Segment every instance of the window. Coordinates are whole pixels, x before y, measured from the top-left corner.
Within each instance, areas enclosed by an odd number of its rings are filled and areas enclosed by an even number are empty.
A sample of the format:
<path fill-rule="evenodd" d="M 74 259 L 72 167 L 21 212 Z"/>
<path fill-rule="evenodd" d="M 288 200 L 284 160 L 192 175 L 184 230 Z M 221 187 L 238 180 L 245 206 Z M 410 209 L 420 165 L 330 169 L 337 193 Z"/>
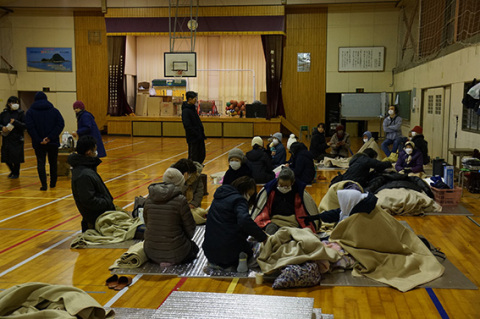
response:
<path fill-rule="evenodd" d="M 462 122 L 462 130 L 465 131 L 477 133 L 480 133 L 480 114 L 479 116 L 475 110 L 476 109 L 467 108 L 463 105 Z M 468 82 L 470 83 L 465 83 L 464 88 L 464 96 L 466 95 L 473 82 Z"/>
<path fill-rule="evenodd" d="M 433 114 L 433 95 L 429 95 L 428 98 L 428 104 L 427 113 L 429 114 Z"/>

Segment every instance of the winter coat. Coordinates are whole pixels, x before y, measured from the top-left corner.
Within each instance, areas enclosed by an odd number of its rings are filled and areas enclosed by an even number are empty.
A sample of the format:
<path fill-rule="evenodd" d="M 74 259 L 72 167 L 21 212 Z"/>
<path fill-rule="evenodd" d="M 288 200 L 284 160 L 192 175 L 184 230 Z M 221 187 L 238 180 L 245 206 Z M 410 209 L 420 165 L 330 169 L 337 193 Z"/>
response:
<path fill-rule="evenodd" d="M 260 242 L 266 241 L 267 235 L 255 223 L 251 218 L 248 212 L 248 204 L 246 199 L 231 185 L 222 185 L 216 191 L 210 208 L 207 217 L 205 236 L 202 248 L 209 262 L 213 263 L 222 267 L 226 267 L 237 266 L 240 252 L 245 252 L 248 256 L 252 256 L 252 250 L 246 238 L 250 235 Z"/>
<path fill-rule="evenodd" d="M 115 210 L 115 206 L 113 203 L 113 198 L 102 179 L 97 172 L 97 166 L 102 162 L 99 158 L 82 155 L 75 153 L 71 153 L 66 161 L 73 167 L 71 182 L 72 188 L 72 192 L 77 208 L 82 216 L 82 231 L 95 228 L 95 222 L 98 217 L 106 211 Z"/>
<path fill-rule="evenodd" d="M 161 183 L 156 183 L 149 186 L 149 196 L 145 203 L 143 214 L 146 228 L 144 236 L 144 250 L 149 259 L 157 263 L 165 262 L 172 263 L 181 263 L 189 255 L 193 245 L 192 241 L 195 231 L 196 225 L 190 210 L 187 200 L 182 194 L 181 189 L 173 184 Z"/>
<path fill-rule="evenodd" d="M 272 163 L 273 167 L 276 167 L 286 163 L 286 152 L 285 148 L 283 144 L 279 142 L 280 143 L 275 146 L 274 147 L 275 155 L 272 155 Z"/>
<path fill-rule="evenodd" d="M 394 140 L 397 138 L 402 136 L 401 128 L 402 124 L 402 119 L 400 116 L 396 116 L 392 119 L 389 115 L 384 119 L 383 124 L 383 129 L 386 134 L 386 139 Z"/>
<path fill-rule="evenodd" d="M 13 123 L 14 127 L 12 131 L 6 136 L 2 136 L 1 158 L 1 162 L 10 163 L 24 163 L 24 131 L 26 127 L 24 122 L 25 115 L 23 110 L 11 110 L 6 107 L 0 115 L 0 131 L 9 124 L 11 119 L 16 119 Z"/>
<path fill-rule="evenodd" d="M 336 156 L 345 157 L 349 157 L 350 155 L 350 137 L 348 133 L 344 132 L 344 136 L 340 139 L 337 134 L 338 133 L 334 133 L 334 134 L 330 140 L 331 146 L 331 154 Z M 345 144 L 337 147 L 338 146 L 334 146 L 341 141 L 345 142 Z"/>
<path fill-rule="evenodd" d="M 257 184 L 263 184 L 268 182 L 275 178 L 275 175 L 273 171 L 273 165 L 272 167 L 271 159 L 262 147 L 254 147 L 252 150 L 246 153 L 246 157 L 250 166 L 252 172 L 252 176 Z"/>
<path fill-rule="evenodd" d="M 315 176 L 316 172 L 314 163 L 313 156 L 303 143 L 297 143 L 292 144 L 290 149 L 292 153 L 291 163 L 289 167 L 294 171 L 296 180 L 301 181 L 306 184 L 311 184 Z"/>
<path fill-rule="evenodd" d="M 425 193 L 425 194 L 431 198 L 435 198 L 430 187 L 424 180 L 416 176 L 410 176 L 393 172 L 390 173 L 386 173 L 376 177 L 371 180 L 368 185 L 365 189 L 366 192 L 377 193 L 384 189 L 406 188 L 407 189 Z"/>
<path fill-rule="evenodd" d="M 27 130 L 32 139 L 32 145 L 34 149 L 40 147 L 41 143 L 44 138 L 48 137 L 50 141 L 49 144 L 59 147 L 60 145 L 59 137 L 64 127 L 64 120 L 60 112 L 47 99 L 43 92 L 38 92 L 35 96 L 35 100 L 26 113 L 25 122 Z"/>
<path fill-rule="evenodd" d="M 392 167 L 392 163 L 385 161 L 380 161 L 371 158 L 367 155 L 363 153 L 358 153 L 352 157 L 349 163 L 349 167 L 347 171 L 342 175 L 341 174 L 341 179 L 336 180 L 337 183 L 341 180 L 351 180 L 356 182 L 365 187 L 369 180 L 371 176 L 370 169 L 374 169 L 378 173 Z"/>
<path fill-rule="evenodd" d="M 395 169 L 399 172 L 406 169 L 410 169 L 413 173 L 416 173 L 423 172 L 423 157 L 422 153 L 415 148 L 414 148 L 412 153 L 411 156 L 411 160 L 407 165 L 407 160 L 409 156 L 404 150 L 401 151 L 398 157 L 398 159 L 395 166 Z"/>
<path fill-rule="evenodd" d="M 228 185 L 230 184 L 238 178 L 245 176 L 253 177 L 252 176 L 252 171 L 249 165 L 249 163 L 242 163 L 241 167 L 237 170 L 233 170 L 229 165 L 229 168 L 224 175 L 222 184 L 224 185 Z"/>
<path fill-rule="evenodd" d="M 85 135 L 89 135 L 95 138 L 97 146 L 98 157 L 100 158 L 106 156 L 106 153 L 101 134 L 98 128 L 93 115 L 89 111 L 83 110 L 76 114 L 77 120 L 77 134 L 81 137 Z"/>
<path fill-rule="evenodd" d="M 424 140 L 424 135 L 420 134 L 418 134 L 413 137 L 412 137 L 411 141 L 415 144 L 415 148 L 416 148 L 422 153 L 423 163 L 425 165 L 429 164 L 430 160 L 430 158 L 428 154 L 428 142 Z"/>
<path fill-rule="evenodd" d="M 194 105 L 187 102 L 183 102 L 182 107 L 182 120 L 186 135 L 186 139 L 188 144 L 202 142 L 206 139 L 203 125 L 198 114 Z"/>
<path fill-rule="evenodd" d="M 251 213 L 252 218 L 259 227 L 264 228 L 271 222 L 272 214 L 271 209 L 275 195 L 277 192 L 278 179 L 274 179 L 265 185 L 258 194 L 256 203 Z M 311 224 L 307 225 L 301 217 L 317 215 L 319 213 L 315 201 L 307 191 L 305 191 L 306 184 L 300 181 L 295 181 L 291 188 L 295 193 L 295 216 L 300 228 L 310 228 L 315 233 L 317 232 L 316 225 Z"/>
<path fill-rule="evenodd" d="M 314 159 L 319 160 L 324 159 L 320 157 L 325 154 L 326 154 L 326 151 L 329 147 L 326 142 L 325 133 L 321 133 L 316 129 L 312 132 L 312 136 L 310 144 L 310 149 L 309 149 L 312 154 Z"/>
<path fill-rule="evenodd" d="M 183 192 L 189 203 L 196 207 L 200 207 L 205 192 L 204 190 L 204 186 L 203 182 L 201 178 L 201 174 L 203 170 L 203 165 L 197 162 L 194 162 L 198 171 L 184 183 Z"/>

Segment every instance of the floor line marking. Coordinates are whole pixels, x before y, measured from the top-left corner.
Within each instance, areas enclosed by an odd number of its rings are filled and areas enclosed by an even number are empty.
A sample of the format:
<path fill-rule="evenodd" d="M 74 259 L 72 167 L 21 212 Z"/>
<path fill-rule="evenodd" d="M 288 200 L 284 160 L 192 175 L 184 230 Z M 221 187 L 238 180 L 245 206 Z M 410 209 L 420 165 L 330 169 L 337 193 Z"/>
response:
<path fill-rule="evenodd" d="M 128 291 L 129 287 L 129 285 L 121 290 L 104 305 L 104 307 L 110 307 L 122 296 Z M 132 280 L 132 282 L 130 286 L 134 285 L 143 275 L 144 274 L 137 274 Z"/>
<path fill-rule="evenodd" d="M 229 152 L 234 148 L 237 148 L 242 145 L 246 143 L 241 143 L 239 144 L 218 156 L 210 160 L 205 163 L 204 162 L 204 166 L 213 161 L 223 156 Z"/>
<path fill-rule="evenodd" d="M 178 291 L 181 287 L 187 280 L 189 278 L 185 277 L 181 277 L 181 279 L 177 283 L 172 289 L 162 302 L 157 308 L 157 309 L 161 307 L 162 305 L 174 291 Z"/>
<path fill-rule="evenodd" d="M 434 289 L 427 287 L 429 288 L 425 288 L 427 292 L 435 306 L 438 312 L 442 319 L 449 319 L 449 317 L 438 298 L 437 297 L 433 290 Z"/>
<path fill-rule="evenodd" d="M 239 279 L 238 277 L 234 278 L 233 278 L 228 288 L 227 289 L 226 293 L 228 294 L 232 294 L 234 291 L 238 283 Z"/>
<path fill-rule="evenodd" d="M 62 230 L 44 229 L 37 229 L 19 228 L 0 228 L 0 230 L 11 231 L 34 231 L 51 232 L 75 232 L 78 230 Z"/>
<path fill-rule="evenodd" d="M 471 217 L 472 216 L 468 216 L 466 217 L 478 226 L 480 227 L 480 224 Z"/>

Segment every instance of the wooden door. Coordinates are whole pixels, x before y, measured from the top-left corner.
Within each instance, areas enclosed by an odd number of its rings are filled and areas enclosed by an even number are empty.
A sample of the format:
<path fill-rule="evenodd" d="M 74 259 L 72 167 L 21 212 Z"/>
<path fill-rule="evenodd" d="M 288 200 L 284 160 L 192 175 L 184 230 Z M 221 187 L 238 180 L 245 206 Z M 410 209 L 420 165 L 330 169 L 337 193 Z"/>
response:
<path fill-rule="evenodd" d="M 429 154 L 431 158 L 442 157 L 443 151 L 443 135 L 445 107 L 444 95 L 444 88 L 432 88 L 424 91 L 424 95 L 423 124 L 424 124 L 423 131 L 426 141 L 428 142 Z"/>

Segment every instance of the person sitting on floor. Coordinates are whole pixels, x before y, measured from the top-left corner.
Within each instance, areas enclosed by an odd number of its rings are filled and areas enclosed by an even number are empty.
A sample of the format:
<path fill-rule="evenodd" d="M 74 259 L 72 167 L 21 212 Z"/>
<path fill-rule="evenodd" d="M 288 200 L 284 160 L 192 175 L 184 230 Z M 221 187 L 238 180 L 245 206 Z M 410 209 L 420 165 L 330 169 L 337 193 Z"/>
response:
<path fill-rule="evenodd" d="M 289 162 L 290 162 L 289 166 L 294 172 L 296 179 L 306 184 L 311 184 L 315 177 L 316 172 L 314 163 L 313 156 L 304 144 L 299 142 L 293 142 L 290 147 L 290 151 L 292 155 Z"/>
<path fill-rule="evenodd" d="M 363 141 L 364 143 L 357 153 L 360 153 L 369 148 L 373 149 L 377 154 L 376 160 L 382 160 L 381 153 L 382 152 L 375 139 L 370 131 L 365 131 L 363 134 Z"/>
<path fill-rule="evenodd" d="M 279 166 L 285 164 L 286 160 L 286 151 L 284 146 L 282 143 L 282 135 L 280 132 L 276 132 L 278 133 L 273 134 L 271 144 L 270 142 L 269 147 L 271 152 L 272 160 L 272 164 L 274 168 Z"/>
<path fill-rule="evenodd" d="M 148 258 L 158 264 L 177 264 L 190 262 L 195 259 L 199 251 L 199 247 L 192 239 L 195 232 L 196 225 L 191 213 L 188 202 L 181 190 L 185 182 L 184 177 L 180 171 L 174 168 L 168 168 L 163 175 L 163 182 L 149 185 L 149 195 L 145 203 L 143 214 L 146 227 L 144 237 L 144 251 Z"/>
<path fill-rule="evenodd" d="M 98 217 L 106 211 L 115 210 L 115 206 L 113 202 L 113 198 L 97 171 L 98 165 L 102 162 L 97 156 L 97 150 L 96 141 L 92 136 L 86 135 L 77 140 L 76 153 L 69 154 L 67 161 L 72 167 L 72 175 L 71 182 L 72 192 L 76 206 L 83 218 L 81 223 L 82 233 L 89 229 L 95 229 L 95 223 Z"/>
<path fill-rule="evenodd" d="M 428 154 L 428 143 L 424 138 L 423 131 L 422 127 L 419 126 L 415 126 L 411 131 L 411 136 L 412 136 L 411 140 L 415 145 L 415 146 L 422 154 L 423 162 L 424 166 L 430 163 L 430 157 Z"/>
<path fill-rule="evenodd" d="M 392 168 L 392 164 L 390 162 L 380 161 L 375 158 L 379 155 L 372 149 L 367 147 L 362 153 L 358 153 L 351 158 L 349 162 L 349 168 L 344 174 L 340 174 L 333 178 L 330 186 L 340 181 L 345 180 L 349 180 L 354 181 L 358 183 L 363 187 L 367 186 L 369 180 L 379 173 L 383 172 L 385 169 Z M 370 173 L 371 169 L 375 171 Z"/>
<path fill-rule="evenodd" d="M 423 156 L 421 152 L 415 148 L 415 142 L 409 141 L 405 143 L 404 150 L 401 151 L 396 162 L 395 169 L 400 173 L 409 175 L 413 173 L 414 174 L 418 174 L 423 172 Z"/>
<path fill-rule="evenodd" d="M 242 150 L 238 149 L 239 148 L 234 148 L 228 153 L 229 168 L 226 172 L 223 178 L 223 185 L 231 184 L 235 180 L 243 176 L 247 176 L 252 177 L 252 172 L 250 167 L 246 160 L 245 156 Z"/>
<path fill-rule="evenodd" d="M 339 125 L 336 127 L 336 131 L 333 135 L 328 144 L 331 148 L 331 155 L 337 157 L 349 157 L 350 153 L 350 138 L 349 134 L 345 132 L 345 129 L 343 125 Z"/>
<path fill-rule="evenodd" d="M 247 176 L 243 176 L 234 181 L 231 185 L 223 185 L 218 188 L 214 194 L 207 218 L 205 233 L 205 238 L 202 247 L 211 266 L 217 266 L 224 269 L 233 269 L 239 265 L 239 259 L 245 258 L 245 255 L 252 258 L 253 254 L 251 243 L 247 242 L 247 238 L 249 235 L 255 238 L 258 242 L 262 242 L 267 239 L 267 235 L 255 223 L 251 218 L 249 214 L 249 208 L 255 199 L 256 189 L 256 184 L 253 178 Z"/>
<path fill-rule="evenodd" d="M 252 212 L 252 217 L 257 225 L 266 231 L 270 235 L 274 234 L 279 228 L 285 226 L 294 227 L 309 228 L 315 233 L 317 229 L 316 225 L 306 225 L 301 217 L 319 214 L 315 202 L 308 192 L 305 190 L 306 184 L 301 181 L 296 179 L 293 171 L 285 166 L 280 172 L 278 178 L 273 180 L 265 185 L 259 193 L 257 201 Z"/>
<path fill-rule="evenodd" d="M 252 139 L 252 150 L 246 153 L 246 157 L 252 171 L 252 176 L 257 184 L 262 184 L 266 183 L 275 178 L 275 173 L 274 175 L 271 159 L 268 155 L 263 147 L 263 140 L 258 135 Z"/>
<path fill-rule="evenodd" d="M 323 160 L 326 154 L 327 154 L 326 151 L 329 146 L 326 141 L 325 134 L 325 123 L 319 123 L 314 131 L 313 131 L 309 149 L 312 154 L 315 161 L 319 161 Z"/>

